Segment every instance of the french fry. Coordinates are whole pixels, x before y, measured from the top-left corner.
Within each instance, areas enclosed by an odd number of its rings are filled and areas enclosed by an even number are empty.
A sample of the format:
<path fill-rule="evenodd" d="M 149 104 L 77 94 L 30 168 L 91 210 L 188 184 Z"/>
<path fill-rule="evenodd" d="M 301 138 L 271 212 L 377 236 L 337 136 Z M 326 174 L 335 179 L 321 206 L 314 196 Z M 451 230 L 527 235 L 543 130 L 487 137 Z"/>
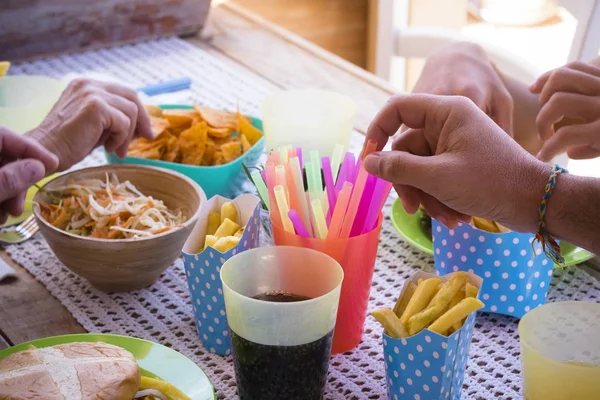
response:
<path fill-rule="evenodd" d="M 462 300 L 455 306 L 450 309 L 429 326 L 429 330 L 441 334 L 451 328 L 454 323 L 462 321 L 462 319 L 466 317 L 471 313 L 485 306 L 479 299 L 469 297 Z"/>
<path fill-rule="evenodd" d="M 221 223 L 221 215 L 217 212 L 211 211 L 208 215 L 207 227 L 206 234 L 209 235 L 214 235 Z"/>
<path fill-rule="evenodd" d="M 217 250 L 221 252 L 225 252 L 236 246 L 239 242 L 240 239 L 236 237 L 232 236 L 229 236 L 225 237 L 219 238 L 213 247 Z"/>
<path fill-rule="evenodd" d="M 239 230 L 240 226 L 235 222 L 231 220 L 227 217 L 221 224 L 214 234 L 214 236 L 221 238 L 234 235 L 235 232 Z"/>
<path fill-rule="evenodd" d="M 477 297 L 478 292 L 478 288 L 474 286 L 467 282 L 465 288 L 465 297 Z"/>
<path fill-rule="evenodd" d="M 210 246 L 213 247 L 219 238 L 217 236 L 211 235 L 206 235 L 205 240 L 205 249 Z"/>
<path fill-rule="evenodd" d="M 417 282 L 417 285 L 419 285 L 425 280 L 423 278 L 419 278 Z"/>
<path fill-rule="evenodd" d="M 245 230 L 245 227 L 241 227 L 234 235 L 236 237 L 241 238 Z"/>
<path fill-rule="evenodd" d="M 445 309 L 456 294 L 466 284 L 467 280 L 467 273 L 463 272 L 457 272 L 452 275 L 452 277 L 445 282 L 440 289 L 432 299 L 426 308 L 437 307 L 438 311 L 441 312 Z"/>
<path fill-rule="evenodd" d="M 413 282 L 409 282 L 407 287 L 402 297 L 398 299 L 395 305 L 393 310 L 397 317 L 400 318 L 405 309 L 416 290 L 417 286 Z"/>
<path fill-rule="evenodd" d="M 149 389 L 153 389 L 157 390 L 171 400 L 190 400 L 190 398 L 173 385 L 165 381 L 164 381 L 143 376 L 142 375 L 139 388 L 140 390 Z"/>
<path fill-rule="evenodd" d="M 238 213 L 236 205 L 232 202 L 225 202 L 221 207 L 221 223 L 223 223 L 227 218 L 237 223 L 238 217 Z"/>
<path fill-rule="evenodd" d="M 466 290 L 461 289 L 453 298 L 444 312 L 444 313 L 455 306 L 461 301 L 465 298 Z M 462 325 L 462 321 L 458 322 L 455 322 L 450 329 L 449 328 L 448 334 L 450 334 L 460 329 Z"/>
<path fill-rule="evenodd" d="M 396 338 L 404 338 L 408 336 L 405 328 L 396 315 L 393 311 L 387 308 L 376 310 L 371 313 L 374 318 L 383 325 L 385 330 L 389 336 Z"/>
<path fill-rule="evenodd" d="M 485 231 L 493 233 L 497 233 L 500 232 L 498 228 L 498 227 L 494 221 L 484 219 L 476 217 L 473 217 L 472 220 L 473 225 L 478 228 Z"/>
<path fill-rule="evenodd" d="M 426 307 L 437 292 L 438 285 L 442 282 L 440 278 L 431 278 L 425 280 L 420 284 L 417 287 L 413 296 L 412 296 L 400 318 L 403 325 L 407 326 L 408 321 L 412 316 L 426 308 Z"/>
<path fill-rule="evenodd" d="M 408 334 L 411 336 L 416 334 L 424 329 L 433 322 L 439 313 L 439 310 L 437 310 L 433 307 L 430 307 L 416 314 L 409 318 L 407 325 Z"/>

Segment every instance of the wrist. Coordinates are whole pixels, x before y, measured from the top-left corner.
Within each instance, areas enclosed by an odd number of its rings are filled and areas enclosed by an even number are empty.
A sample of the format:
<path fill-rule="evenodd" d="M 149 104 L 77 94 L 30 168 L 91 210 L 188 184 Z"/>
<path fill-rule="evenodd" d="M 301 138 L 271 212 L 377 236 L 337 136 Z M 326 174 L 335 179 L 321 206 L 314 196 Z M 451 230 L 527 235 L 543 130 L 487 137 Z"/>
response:
<path fill-rule="evenodd" d="M 520 177 L 521 187 L 519 191 L 521 195 L 516 205 L 517 210 L 522 210 L 521 216 L 518 225 L 522 228 L 521 230 L 533 233 L 537 232 L 539 221 L 539 209 L 545 192 L 545 188 L 551 173 L 552 166 L 536 161 L 530 163 L 528 167 L 522 170 L 523 176 Z"/>

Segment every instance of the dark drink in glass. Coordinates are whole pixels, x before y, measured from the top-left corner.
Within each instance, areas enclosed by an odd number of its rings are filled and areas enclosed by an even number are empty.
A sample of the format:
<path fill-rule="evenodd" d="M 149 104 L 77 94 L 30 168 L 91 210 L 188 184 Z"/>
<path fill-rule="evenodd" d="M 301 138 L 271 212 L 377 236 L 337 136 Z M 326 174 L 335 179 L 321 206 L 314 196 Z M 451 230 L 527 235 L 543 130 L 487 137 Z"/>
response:
<path fill-rule="evenodd" d="M 251 250 L 238 254 L 227 261 L 223 266 L 221 272 L 228 323 L 231 330 L 232 352 L 240 400 L 322 400 L 326 381 L 340 290 L 343 277 L 342 269 L 334 259 L 317 251 L 296 247 L 278 246 Z"/>

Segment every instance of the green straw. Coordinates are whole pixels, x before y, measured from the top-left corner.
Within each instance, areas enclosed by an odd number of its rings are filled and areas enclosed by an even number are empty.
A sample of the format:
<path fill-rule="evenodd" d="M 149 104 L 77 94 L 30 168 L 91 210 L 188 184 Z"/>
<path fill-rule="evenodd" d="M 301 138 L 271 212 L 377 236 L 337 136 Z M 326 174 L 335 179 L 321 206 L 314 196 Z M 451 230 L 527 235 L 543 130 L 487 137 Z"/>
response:
<path fill-rule="evenodd" d="M 308 183 L 308 191 L 314 194 L 314 195 L 318 195 L 320 193 L 317 189 L 317 183 L 315 178 L 314 169 L 314 165 L 311 160 L 307 163 L 305 163 L 306 174 Z"/>
<path fill-rule="evenodd" d="M 315 190 L 311 189 L 313 192 L 319 196 L 318 198 L 322 200 L 323 194 L 323 188 L 321 174 L 321 162 L 318 150 L 311 150 L 310 153 L 310 162 L 312 165 L 312 170 L 315 187 Z"/>
<path fill-rule="evenodd" d="M 340 144 L 336 144 L 333 152 L 331 161 L 332 175 L 334 183 L 338 182 L 337 181 L 337 178 L 344 154 L 344 149 L 342 145 Z"/>
<path fill-rule="evenodd" d="M 251 173 L 251 177 L 257 189 L 258 193 L 268 210 L 270 210 L 268 195 L 268 192 L 265 184 L 259 171 L 254 171 Z"/>

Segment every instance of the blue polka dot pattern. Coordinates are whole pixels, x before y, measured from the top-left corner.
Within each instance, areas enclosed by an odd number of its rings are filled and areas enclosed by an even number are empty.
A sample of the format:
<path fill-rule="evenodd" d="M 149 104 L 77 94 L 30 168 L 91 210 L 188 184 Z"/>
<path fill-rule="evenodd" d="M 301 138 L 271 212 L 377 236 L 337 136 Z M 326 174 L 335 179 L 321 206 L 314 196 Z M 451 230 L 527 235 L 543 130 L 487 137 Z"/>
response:
<path fill-rule="evenodd" d="M 183 253 L 185 269 L 195 317 L 196 326 L 203 346 L 210 352 L 225 356 L 231 354 L 230 334 L 226 316 L 220 272 L 221 267 L 225 261 L 240 252 L 257 247 L 259 243 L 260 211 L 260 205 L 254 211 L 248 222 L 238 245 L 226 252 L 222 253 L 212 248 L 207 249 L 200 253 L 194 255 Z"/>
<path fill-rule="evenodd" d="M 554 265 L 543 253 L 540 244 L 535 244 L 535 255 L 532 246 L 534 235 L 515 232 L 495 234 L 480 230 L 468 224 L 460 224 L 455 230 L 450 230 L 434 219 L 432 226 L 433 235 L 435 273 L 442 276 L 455 271 L 469 271 L 484 278 L 479 297 L 486 305 L 481 311 L 495 312 L 520 318 L 528 311 L 545 303 Z"/>
<path fill-rule="evenodd" d="M 384 334 L 383 339 L 388 399 L 393 400 L 405 399 L 426 400 L 459 400 L 464 377 L 476 314 L 474 313 L 469 316 L 460 330 L 447 337 L 425 330 L 411 337 L 404 339 L 392 338 Z"/>

